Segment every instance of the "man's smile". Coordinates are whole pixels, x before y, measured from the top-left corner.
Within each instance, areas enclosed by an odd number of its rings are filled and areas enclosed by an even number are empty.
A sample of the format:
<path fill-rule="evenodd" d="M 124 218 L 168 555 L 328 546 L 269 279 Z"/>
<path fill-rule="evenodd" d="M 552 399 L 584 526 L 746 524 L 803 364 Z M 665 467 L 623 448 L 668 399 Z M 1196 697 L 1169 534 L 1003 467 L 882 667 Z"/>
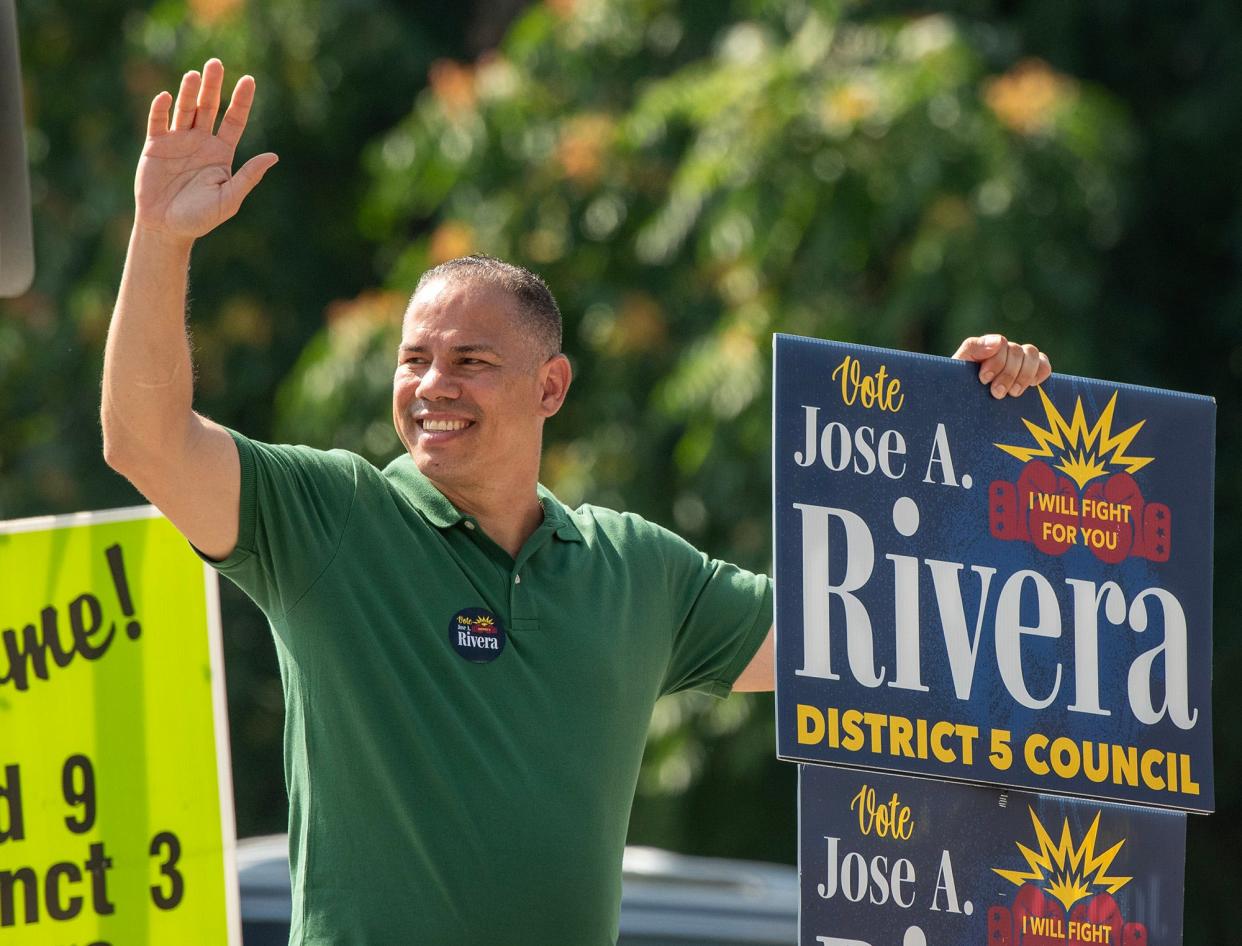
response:
<path fill-rule="evenodd" d="M 440 413 L 411 413 L 416 430 L 414 435 L 419 443 L 427 447 L 432 447 L 439 444 L 458 439 L 477 424 L 475 420 L 465 416 Z"/>
<path fill-rule="evenodd" d="M 472 421 L 453 419 L 422 418 L 417 421 L 423 430 L 429 432 L 453 431 L 462 430 L 472 425 Z"/>

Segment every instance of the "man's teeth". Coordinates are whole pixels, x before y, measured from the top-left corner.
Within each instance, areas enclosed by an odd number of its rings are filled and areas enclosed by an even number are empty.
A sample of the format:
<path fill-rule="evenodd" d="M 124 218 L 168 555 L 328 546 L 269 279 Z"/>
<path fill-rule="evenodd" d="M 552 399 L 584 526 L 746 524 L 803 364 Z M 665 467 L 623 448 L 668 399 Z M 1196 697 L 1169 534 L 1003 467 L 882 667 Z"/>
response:
<path fill-rule="evenodd" d="M 463 429 L 469 426 L 469 422 L 462 420 L 451 420 L 423 419 L 422 424 L 424 430 L 431 431 L 454 431 Z"/>

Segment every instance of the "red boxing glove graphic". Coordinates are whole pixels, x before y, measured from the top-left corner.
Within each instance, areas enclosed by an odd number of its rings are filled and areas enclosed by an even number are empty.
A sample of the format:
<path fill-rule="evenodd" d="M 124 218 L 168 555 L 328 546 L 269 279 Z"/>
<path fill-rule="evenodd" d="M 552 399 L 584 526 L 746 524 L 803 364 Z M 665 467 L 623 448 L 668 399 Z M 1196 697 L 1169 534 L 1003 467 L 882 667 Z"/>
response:
<path fill-rule="evenodd" d="M 1002 906 L 993 906 L 988 909 L 987 924 L 987 946 L 1018 946 L 1014 936 L 1012 920 L 1009 909 Z"/>
<path fill-rule="evenodd" d="M 1143 513 L 1142 528 L 1145 558 L 1157 562 L 1168 562 L 1171 549 L 1171 531 L 1172 519 L 1169 507 L 1161 503 L 1152 503 L 1146 507 Z"/>
<path fill-rule="evenodd" d="M 993 539 L 1032 542 L 1043 554 L 1061 556 L 1073 545 L 1083 545 L 1104 563 L 1117 564 L 1134 555 L 1158 562 L 1169 561 L 1172 519 L 1170 508 L 1162 503 L 1146 503 L 1136 478 L 1124 472 L 1090 483 L 1081 497 L 1072 481 L 1041 460 L 1031 460 L 1023 468 L 1015 484 L 1002 480 L 993 481 L 988 488 L 989 526 Z"/>
<path fill-rule="evenodd" d="M 1045 895 L 1043 890 L 1031 883 L 1026 883 L 1019 891 L 1014 900 L 1012 911 L 1014 931 L 1018 938 L 1018 946 L 1066 946 L 1066 917 L 1064 909 L 1057 901 Z"/>
<path fill-rule="evenodd" d="M 988 493 L 990 534 L 997 539 L 1009 541 L 1021 540 L 1026 541 L 1028 537 L 1025 533 L 1025 522 L 1020 522 L 1018 515 L 1017 494 L 1014 484 L 1003 480 L 997 480 L 990 484 Z"/>
<path fill-rule="evenodd" d="M 991 536 L 1001 540 L 1034 542 L 1045 554 L 1062 555 L 1073 542 L 1073 534 L 1069 527 L 1077 528 L 1077 495 L 1070 480 L 1057 475 L 1052 467 L 1042 461 L 1031 461 L 1025 465 L 1016 483 L 1000 480 L 993 481 L 989 487 L 989 518 Z M 1043 523 L 1051 523 L 1046 530 Z"/>
<path fill-rule="evenodd" d="M 1071 912 L 1068 946 L 1097 946 L 1102 943 L 1107 944 L 1120 944 L 1123 923 L 1120 908 L 1112 896 L 1106 892 L 1093 897 L 1087 902 L 1076 905 Z"/>
<path fill-rule="evenodd" d="M 1037 536 L 1037 524 L 1032 521 L 1034 515 L 1032 507 L 1038 503 L 1041 494 L 1051 494 L 1056 492 L 1056 473 L 1050 466 L 1042 461 L 1031 461 L 1024 466 L 1016 482 L 1018 506 L 1019 529 L 1026 541 L 1034 541 Z"/>
<path fill-rule="evenodd" d="M 1128 473 L 1117 473 L 1104 482 L 1097 481 L 1090 484 L 1083 497 L 1083 541 L 1101 561 L 1114 564 L 1124 560 L 1130 554 L 1136 538 L 1136 524 L 1140 521 L 1144 502 L 1138 484 Z M 1141 554 L 1141 549 L 1137 549 L 1134 554 Z"/>
<path fill-rule="evenodd" d="M 1072 481 L 1056 474 L 1052 467 L 1041 461 L 1032 461 L 1025 466 L 1018 480 L 1019 517 L 1027 517 L 1029 539 L 1041 552 L 1055 556 L 1063 554 L 1077 539 L 1079 525 L 1077 492 Z"/>
<path fill-rule="evenodd" d="M 1125 924 L 1123 928 L 1120 942 L 1122 946 L 1148 946 L 1149 941 L 1146 928 L 1144 924 L 1133 922 Z"/>
<path fill-rule="evenodd" d="M 1141 489 L 1132 475 L 1123 472 L 1112 475 L 1104 484 L 1104 498 L 1119 509 L 1124 507 L 1128 508 L 1128 523 L 1131 538 L 1129 554 L 1139 556 L 1145 556 L 1143 531 L 1141 527 L 1145 505 Z M 1123 537 L 1125 532 L 1124 527 L 1122 531 Z"/>

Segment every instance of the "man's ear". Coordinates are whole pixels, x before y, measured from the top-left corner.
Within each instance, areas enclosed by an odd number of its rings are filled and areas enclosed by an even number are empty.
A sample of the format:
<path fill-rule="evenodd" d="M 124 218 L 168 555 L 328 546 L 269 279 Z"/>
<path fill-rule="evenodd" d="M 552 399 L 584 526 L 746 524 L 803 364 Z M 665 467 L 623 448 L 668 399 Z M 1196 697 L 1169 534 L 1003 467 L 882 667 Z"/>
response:
<path fill-rule="evenodd" d="M 543 417 L 551 417 L 559 411 L 565 399 L 572 380 L 572 368 L 568 359 L 564 354 L 557 354 L 542 365 L 539 372 L 540 384 L 540 412 Z"/>

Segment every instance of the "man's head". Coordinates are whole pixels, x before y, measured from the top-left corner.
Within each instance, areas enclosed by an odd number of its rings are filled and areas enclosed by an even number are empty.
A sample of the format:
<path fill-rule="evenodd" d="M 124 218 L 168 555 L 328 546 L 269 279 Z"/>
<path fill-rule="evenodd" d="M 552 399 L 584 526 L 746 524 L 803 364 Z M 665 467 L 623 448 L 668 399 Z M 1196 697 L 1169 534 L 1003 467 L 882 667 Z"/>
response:
<path fill-rule="evenodd" d="M 524 269 L 489 257 L 475 256 L 443 263 L 422 276 L 405 314 L 394 382 L 394 422 L 399 435 L 420 470 L 453 499 L 468 501 L 479 496 L 513 493 L 520 500 L 537 478 L 544 420 L 558 412 L 572 377 L 567 359 L 560 352 L 560 313 L 543 280 Z"/>

